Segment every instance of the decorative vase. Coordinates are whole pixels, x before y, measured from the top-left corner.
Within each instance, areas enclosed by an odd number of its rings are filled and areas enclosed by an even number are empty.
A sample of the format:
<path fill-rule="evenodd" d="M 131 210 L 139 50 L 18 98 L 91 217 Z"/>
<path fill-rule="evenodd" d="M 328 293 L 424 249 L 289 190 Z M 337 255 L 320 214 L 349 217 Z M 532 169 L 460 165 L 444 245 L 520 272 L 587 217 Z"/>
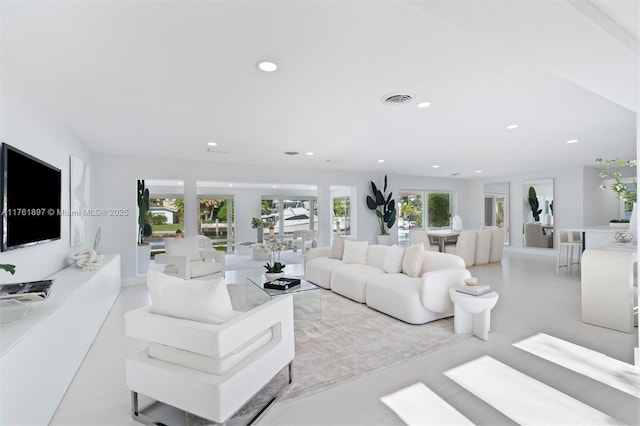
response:
<path fill-rule="evenodd" d="M 458 232 L 462 231 L 463 227 L 463 225 L 461 217 L 457 215 L 456 214 L 453 218 L 452 223 L 452 227 L 454 231 Z"/>
<path fill-rule="evenodd" d="M 379 234 L 377 237 L 377 241 L 379 245 L 383 245 L 390 246 L 391 244 L 391 236 L 388 234 Z"/>
<path fill-rule="evenodd" d="M 266 279 L 270 281 L 276 280 L 285 276 L 284 272 L 275 273 L 271 273 L 267 272 L 265 274 Z"/>

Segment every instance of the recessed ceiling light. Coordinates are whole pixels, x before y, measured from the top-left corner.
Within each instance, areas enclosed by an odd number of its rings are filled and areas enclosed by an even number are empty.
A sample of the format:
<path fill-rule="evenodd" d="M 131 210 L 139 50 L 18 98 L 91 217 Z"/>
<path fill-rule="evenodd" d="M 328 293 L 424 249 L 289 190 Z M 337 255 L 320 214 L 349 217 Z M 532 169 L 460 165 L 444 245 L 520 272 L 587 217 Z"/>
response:
<path fill-rule="evenodd" d="M 572 140 L 567 140 L 566 142 L 567 144 L 571 144 L 579 142 L 579 140 L 577 139 L 570 139 Z"/>
<path fill-rule="evenodd" d="M 475 173 L 482 173 L 482 170 L 476 170 Z"/>
<path fill-rule="evenodd" d="M 273 185 L 272 188 L 277 188 L 277 185 Z"/>
<path fill-rule="evenodd" d="M 312 152 L 306 152 L 305 155 L 309 156 L 313 156 L 315 154 Z"/>
<path fill-rule="evenodd" d="M 431 106 L 431 102 L 422 102 L 417 104 L 417 108 L 426 108 Z"/>
<path fill-rule="evenodd" d="M 215 142 L 208 142 L 208 145 L 211 146 L 216 146 L 219 145 Z"/>
<path fill-rule="evenodd" d="M 433 165 L 432 168 L 438 168 L 441 166 L 439 165 L 435 164 L 437 165 Z"/>
<path fill-rule="evenodd" d="M 384 163 L 385 160 L 381 159 L 376 161 L 379 163 Z"/>
<path fill-rule="evenodd" d="M 511 124 L 506 126 L 507 127 L 505 128 L 510 130 L 519 128 L 519 125 L 517 124 Z"/>
<path fill-rule="evenodd" d="M 228 187 L 233 187 L 233 184 L 229 184 Z"/>
<path fill-rule="evenodd" d="M 259 63 L 258 64 L 259 69 L 265 72 L 271 72 L 275 71 L 278 67 L 275 63 L 268 61 L 264 61 Z"/>

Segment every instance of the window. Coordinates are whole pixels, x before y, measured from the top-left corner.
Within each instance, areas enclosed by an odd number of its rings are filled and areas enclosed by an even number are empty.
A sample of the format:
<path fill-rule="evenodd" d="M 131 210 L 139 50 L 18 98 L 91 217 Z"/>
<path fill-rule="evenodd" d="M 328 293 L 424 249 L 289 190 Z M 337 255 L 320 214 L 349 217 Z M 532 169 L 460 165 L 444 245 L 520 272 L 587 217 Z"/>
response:
<path fill-rule="evenodd" d="M 450 226 L 451 214 L 451 198 L 450 193 L 438 192 L 428 192 L 427 201 L 427 213 L 428 211 L 427 219 L 428 227 L 445 227 Z"/>
<path fill-rule="evenodd" d="M 410 230 L 416 228 L 420 229 L 438 227 L 446 227 L 450 226 L 452 205 L 452 195 L 448 192 L 399 190 L 398 202 L 398 235 L 399 243 L 404 244 L 408 244 Z"/>
<path fill-rule="evenodd" d="M 262 197 L 262 219 L 275 229 L 276 235 L 281 236 L 291 236 L 295 230 L 315 230 L 317 227 L 317 203 L 315 198 L 292 198 Z M 265 232 L 268 233 L 268 226 Z"/>
<path fill-rule="evenodd" d="M 199 234 L 209 237 L 213 242 L 213 247 L 219 250 L 226 251 L 234 251 L 234 200 L 232 196 L 228 195 L 198 195 Z"/>
<path fill-rule="evenodd" d="M 335 235 L 346 236 L 350 236 L 351 210 L 350 197 L 348 196 L 333 197 L 333 232 Z"/>
<path fill-rule="evenodd" d="M 147 215 L 147 223 L 151 224 L 152 235 L 145 239 L 151 246 L 151 252 L 152 258 L 156 254 L 164 252 L 164 237 L 174 237 L 178 228 L 184 232 L 184 209 L 183 186 L 182 181 L 159 180 L 147 179 L 145 181 L 146 186 L 149 190 L 149 202 L 150 206 Z"/>

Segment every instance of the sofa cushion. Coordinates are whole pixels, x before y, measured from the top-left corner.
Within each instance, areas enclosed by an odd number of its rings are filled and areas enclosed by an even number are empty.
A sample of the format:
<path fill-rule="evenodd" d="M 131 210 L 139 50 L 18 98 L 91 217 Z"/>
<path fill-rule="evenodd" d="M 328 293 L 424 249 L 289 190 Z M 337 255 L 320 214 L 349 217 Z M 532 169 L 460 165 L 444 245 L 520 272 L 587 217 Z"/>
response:
<path fill-rule="evenodd" d="M 383 270 L 374 266 L 358 264 L 344 264 L 344 265 L 334 269 L 331 278 L 331 290 L 336 293 L 349 298 L 360 303 L 365 303 L 367 282 L 370 277 L 384 274 Z"/>
<path fill-rule="evenodd" d="M 366 264 L 383 270 L 384 262 L 387 254 L 391 247 L 392 246 L 372 244 L 368 246 L 366 258 Z"/>
<path fill-rule="evenodd" d="M 308 281 L 327 289 L 331 289 L 331 276 L 334 269 L 345 264 L 342 260 L 327 258 L 329 257 L 315 257 L 306 262 L 305 269 L 305 279 Z"/>
<path fill-rule="evenodd" d="M 334 236 L 328 257 L 332 259 L 337 259 L 341 260 L 343 258 L 344 248 L 344 244 L 345 238 L 340 236 Z"/>
<path fill-rule="evenodd" d="M 367 281 L 366 300 L 367 306 L 401 320 L 411 324 L 421 324 L 451 315 L 451 313 L 445 314 L 431 312 L 423 306 L 420 297 L 420 293 L 422 286 L 423 278 L 413 278 L 401 273 L 387 273 L 387 274 L 370 277 Z"/>
<path fill-rule="evenodd" d="M 394 244 L 387 252 L 383 264 L 383 270 L 388 273 L 398 273 L 402 272 L 402 263 L 405 252 L 405 248 Z"/>
<path fill-rule="evenodd" d="M 197 321 L 218 324 L 225 322 L 233 316 L 233 311 L 228 291 L 223 278 L 217 278 L 209 281 L 189 280 L 170 276 L 154 270 L 149 270 L 147 274 L 147 283 L 152 303 L 152 313 Z"/>
<path fill-rule="evenodd" d="M 347 239 L 345 239 L 344 244 L 343 262 L 351 264 L 366 264 L 367 257 L 368 241 L 358 241 Z"/>
<path fill-rule="evenodd" d="M 190 274 L 191 278 L 203 277 L 207 275 L 223 272 L 225 267 L 219 263 L 214 263 L 213 259 L 205 261 L 200 260 L 190 261 Z M 164 272 L 168 274 L 179 274 L 179 268 L 175 265 L 165 265 Z"/>
<path fill-rule="evenodd" d="M 201 259 L 197 237 L 187 237 L 185 238 L 164 238 L 165 249 L 165 253 L 170 256 L 188 256 L 191 261 Z"/>
<path fill-rule="evenodd" d="M 420 273 L 422 267 L 423 257 L 423 253 L 425 250 L 423 243 L 417 243 L 419 244 L 414 244 L 405 252 L 402 263 L 402 272 L 407 275 L 411 277 L 418 277 Z"/>

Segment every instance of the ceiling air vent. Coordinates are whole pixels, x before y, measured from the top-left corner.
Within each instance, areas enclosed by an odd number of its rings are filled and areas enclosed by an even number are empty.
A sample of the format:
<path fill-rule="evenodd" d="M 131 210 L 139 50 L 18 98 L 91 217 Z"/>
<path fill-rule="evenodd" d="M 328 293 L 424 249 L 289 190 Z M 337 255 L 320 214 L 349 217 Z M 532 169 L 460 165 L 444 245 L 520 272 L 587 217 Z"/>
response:
<path fill-rule="evenodd" d="M 230 153 L 230 150 L 226 149 L 216 148 L 207 148 L 207 152 L 213 153 L 226 154 Z"/>
<path fill-rule="evenodd" d="M 412 95 L 404 93 L 392 93 L 394 94 L 389 94 L 383 97 L 382 100 L 383 103 L 389 105 L 395 105 L 404 104 L 412 101 L 413 98 Z"/>
<path fill-rule="evenodd" d="M 299 154 L 299 152 L 291 151 L 285 151 L 284 153 L 285 155 L 294 156 Z"/>

